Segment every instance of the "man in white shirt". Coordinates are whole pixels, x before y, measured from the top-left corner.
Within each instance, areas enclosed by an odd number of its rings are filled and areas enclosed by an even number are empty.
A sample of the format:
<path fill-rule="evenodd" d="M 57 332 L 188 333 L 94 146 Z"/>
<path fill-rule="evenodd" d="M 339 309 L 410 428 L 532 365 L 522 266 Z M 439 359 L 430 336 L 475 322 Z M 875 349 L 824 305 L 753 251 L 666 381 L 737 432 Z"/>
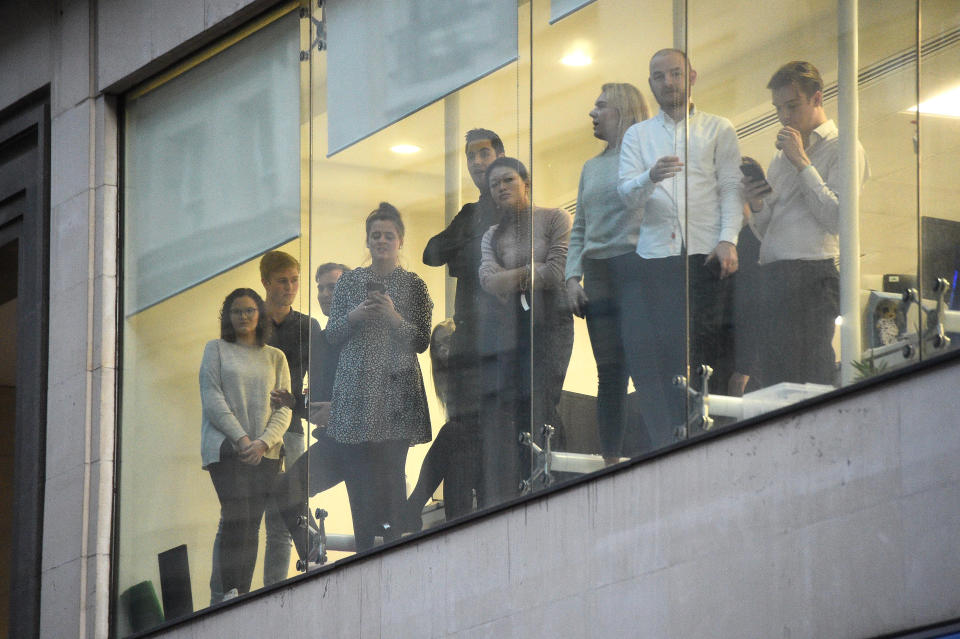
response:
<path fill-rule="evenodd" d="M 781 382 L 836 384 L 836 358 L 832 345 L 839 308 L 838 246 L 840 151 L 837 126 L 826 115 L 823 107 L 822 80 L 819 72 L 810 62 L 794 61 L 781 66 L 767 83 L 782 127 L 777 134 L 777 153 L 771 162 L 766 181 L 743 177 L 744 192 L 753 213 L 753 225 L 761 239 L 760 258 L 760 289 L 763 317 L 760 333 L 760 383 L 766 386 Z M 865 182 L 868 172 L 863 148 L 858 148 L 859 184 Z"/>
<path fill-rule="evenodd" d="M 673 376 L 686 373 L 687 306 L 689 302 L 690 369 L 704 362 L 714 368 L 714 383 L 724 387 L 731 372 L 729 347 L 722 343 L 720 327 L 729 294 L 727 278 L 738 270 L 736 240 L 741 227 L 743 211 L 740 193 L 740 153 L 735 131 L 729 120 L 695 109 L 688 93 L 698 77 L 682 51 L 664 48 L 651 58 L 649 85 L 661 109 L 659 115 L 630 127 L 621 144 L 618 190 L 627 205 L 643 209 L 632 288 L 624 297 L 627 362 L 641 398 L 641 412 L 654 448 L 672 443 L 675 428 L 685 422 L 685 393 L 671 385 Z"/>

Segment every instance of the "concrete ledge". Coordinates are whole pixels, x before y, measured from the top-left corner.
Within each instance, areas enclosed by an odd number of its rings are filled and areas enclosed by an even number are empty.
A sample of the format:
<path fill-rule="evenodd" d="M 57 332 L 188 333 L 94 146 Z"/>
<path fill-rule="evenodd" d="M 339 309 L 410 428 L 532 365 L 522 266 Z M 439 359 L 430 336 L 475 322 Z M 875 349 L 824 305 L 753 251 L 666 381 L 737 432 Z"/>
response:
<path fill-rule="evenodd" d="M 599 479 L 496 514 L 236 604 L 156 634 L 163 637 L 229 638 L 282 632 L 330 637 L 712 637 L 870 637 L 960 617 L 960 518 L 960 433 L 954 418 L 958 369 L 956 361 L 759 426 L 685 448 Z"/>

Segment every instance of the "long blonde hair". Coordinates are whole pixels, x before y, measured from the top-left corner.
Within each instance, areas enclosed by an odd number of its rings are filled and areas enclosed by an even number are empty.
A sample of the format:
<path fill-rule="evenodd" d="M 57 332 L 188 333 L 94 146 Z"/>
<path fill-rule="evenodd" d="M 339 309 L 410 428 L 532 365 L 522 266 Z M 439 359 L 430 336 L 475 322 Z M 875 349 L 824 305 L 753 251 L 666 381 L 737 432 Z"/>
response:
<path fill-rule="evenodd" d="M 648 119 L 650 115 L 649 108 L 645 99 L 638 89 L 630 83 L 604 83 L 600 89 L 605 95 L 607 104 L 617 109 L 619 116 L 618 134 L 615 141 L 608 141 L 608 148 L 618 149 L 626 130 L 635 123 Z"/>

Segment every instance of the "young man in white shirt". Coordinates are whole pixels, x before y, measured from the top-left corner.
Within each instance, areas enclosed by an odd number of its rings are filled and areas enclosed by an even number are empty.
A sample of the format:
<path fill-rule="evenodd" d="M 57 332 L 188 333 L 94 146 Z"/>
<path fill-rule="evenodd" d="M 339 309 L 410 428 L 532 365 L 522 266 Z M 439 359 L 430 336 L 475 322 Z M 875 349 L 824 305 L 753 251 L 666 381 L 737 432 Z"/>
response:
<path fill-rule="evenodd" d="M 742 201 L 739 193 L 740 153 L 735 130 L 727 119 L 696 110 L 688 93 L 698 77 L 682 51 L 664 48 L 651 58 L 649 85 L 661 109 L 659 115 L 630 127 L 621 144 L 618 190 L 627 205 L 644 209 L 635 261 L 635 283 L 624 302 L 628 367 L 641 398 L 641 412 L 654 448 L 672 443 L 676 427 L 685 422 L 685 392 L 672 386 L 673 376 L 686 373 L 687 314 L 689 301 L 691 369 L 702 363 L 714 368 L 713 384 L 724 387 L 731 371 L 729 346 L 721 340 L 721 324 L 729 294 L 727 278 L 738 269 L 736 241 L 742 222 Z"/>
<path fill-rule="evenodd" d="M 807 61 L 791 61 L 779 68 L 767 84 L 782 127 L 777 133 L 776 146 L 778 151 L 770 165 L 766 181 L 743 177 L 744 192 L 753 213 L 753 226 L 761 239 L 760 262 L 761 329 L 759 355 L 760 383 L 766 386 L 781 382 L 836 384 L 836 358 L 832 345 L 839 308 L 838 246 L 840 150 L 837 126 L 826 115 L 823 106 L 823 83 L 819 71 Z M 861 185 L 868 175 L 864 151 L 858 144 L 858 172 Z"/>

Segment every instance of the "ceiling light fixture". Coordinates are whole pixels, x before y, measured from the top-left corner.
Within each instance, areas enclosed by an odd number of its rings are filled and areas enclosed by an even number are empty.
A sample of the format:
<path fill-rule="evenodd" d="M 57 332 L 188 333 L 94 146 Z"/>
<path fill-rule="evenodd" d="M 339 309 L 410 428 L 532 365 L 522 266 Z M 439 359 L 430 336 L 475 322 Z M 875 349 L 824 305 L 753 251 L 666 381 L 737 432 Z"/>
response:
<path fill-rule="evenodd" d="M 945 117 L 960 118 L 960 86 L 957 86 L 920 103 L 919 110 L 921 116 L 938 116 Z M 916 113 L 919 108 L 915 105 L 908 109 L 908 112 Z"/>
<path fill-rule="evenodd" d="M 592 63 L 592 58 L 587 53 L 577 50 L 579 51 L 574 51 L 566 55 L 559 61 L 566 66 L 581 67 L 587 66 Z"/>
<path fill-rule="evenodd" d="M 396 154 L 407 155 L 413 154 L 421 151 L 421 147 L 415 145 L 409 144 L 398 144 L 391 147 L 390 150 Z"/>

